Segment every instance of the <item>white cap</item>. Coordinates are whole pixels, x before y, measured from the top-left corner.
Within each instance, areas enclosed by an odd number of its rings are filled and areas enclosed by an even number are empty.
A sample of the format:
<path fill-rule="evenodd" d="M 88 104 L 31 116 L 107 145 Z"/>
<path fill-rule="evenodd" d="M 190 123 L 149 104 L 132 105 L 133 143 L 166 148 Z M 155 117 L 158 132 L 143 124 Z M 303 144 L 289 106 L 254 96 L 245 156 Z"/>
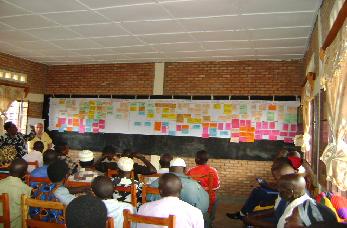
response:
<path fill-rule="evenodd" d="M 88 162 L 93 160 L 94 159 L 94 155 L 92 151 L 88 150 L 83 150 L 79 152 L 79 161 L 84 162 Z"/>
<path fill-rule="evenodd" d="M 133 170 L 133 167 L 134 163 L 133 159 L 126 157 L 122 157 L 118 160 L 117 164 L 120 170 L 127 172 L 129 172 Z"/>
<path fill-rule="evenodd" d="M 170 161 L 170 167 L 186 167 L 186 165 L 185 161 L 181 158 L 178 157 L 173 159 Z"/>

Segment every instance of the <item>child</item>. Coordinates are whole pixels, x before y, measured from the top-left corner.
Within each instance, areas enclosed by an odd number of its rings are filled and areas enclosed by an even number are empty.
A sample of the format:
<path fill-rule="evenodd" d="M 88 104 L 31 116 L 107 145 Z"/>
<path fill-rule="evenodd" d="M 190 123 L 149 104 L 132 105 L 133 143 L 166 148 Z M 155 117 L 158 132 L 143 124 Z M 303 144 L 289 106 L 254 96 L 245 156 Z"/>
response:
<path fill-rule="evenodd" d="M 28 162 L 33 162 L 38 161 L 38 164 L 40 168 L 43 164 L 43 157 L 42 153 L 44 148 L 44 146 L 43 142 L 39 141 L 36 141 L 33 146 L 33 150 L 27 154 L 24 155 L 23 158 L 25 160 Z M 33 166 L 33 165 L 29 165 L 27 170 L 30 174 L 36 167 Z"/>
<path fill-rule="evenodd" d="M 115 227 L 122 227 L 124 218 L 123 217 L 123 210 L 128 208 L 131 212 L 136 213 L 136 209 L 130 204 L 128 203 L 120 202 L 116 199 L 113 199 L 114 186 L 110 178 L 103 176 L 98 176 L 93 180 L 92 185 L 92 189 L 93 193 L 105 203 L 107 210 L 108 217 L 113 217 L 114 219 Z"/>

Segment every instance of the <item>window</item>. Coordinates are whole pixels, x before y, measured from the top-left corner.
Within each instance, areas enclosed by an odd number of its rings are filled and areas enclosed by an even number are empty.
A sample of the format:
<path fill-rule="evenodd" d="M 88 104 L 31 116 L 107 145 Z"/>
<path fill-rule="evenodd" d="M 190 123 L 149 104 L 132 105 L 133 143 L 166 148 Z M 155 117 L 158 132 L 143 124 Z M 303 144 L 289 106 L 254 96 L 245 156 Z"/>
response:
<path fill-rule="evenodd" d="M 8 71 L 0 69 L 0 79 L 14 82 L 19 83 L 26 83 L 27 81 L 27 76 L 28 75 L 24 74 L 13 72 Z"/>
<path fill-rule="evenodd" d="M 27 101 L 13 101 L 11 105 L 7 112 L 6 111 L 5 115 L 7 118 L 6 122 L 10 121 L 14 123 L 17 127 L 19 132 L 26 134 L 27 123 L 28 117 L 27 119 L 28 103 Z"/>

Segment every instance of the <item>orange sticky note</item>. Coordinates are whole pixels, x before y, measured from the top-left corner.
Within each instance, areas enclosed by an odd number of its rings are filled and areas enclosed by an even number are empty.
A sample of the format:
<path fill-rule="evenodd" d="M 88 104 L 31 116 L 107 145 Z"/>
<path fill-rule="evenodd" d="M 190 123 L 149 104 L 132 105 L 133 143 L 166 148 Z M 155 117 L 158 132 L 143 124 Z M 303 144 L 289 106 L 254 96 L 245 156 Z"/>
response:
<path fill-rule="evenodd" d="M 155 122 L 154 126 L 154 130 L 157 131 L 161 131 L 161 129 L 162 123 L 160 122 Z"/>
<path fill-rule="evenodd" d="M 210 123 L 210 127 L 213 128 L 217 128 L 217 123 Z"/>
<path fill-rule="evenodd" d="M 271 103 L 268 107 L 268 110 L 273 110 L 273 111 L 277 110 L 277 106 L 272 104 Z"/>

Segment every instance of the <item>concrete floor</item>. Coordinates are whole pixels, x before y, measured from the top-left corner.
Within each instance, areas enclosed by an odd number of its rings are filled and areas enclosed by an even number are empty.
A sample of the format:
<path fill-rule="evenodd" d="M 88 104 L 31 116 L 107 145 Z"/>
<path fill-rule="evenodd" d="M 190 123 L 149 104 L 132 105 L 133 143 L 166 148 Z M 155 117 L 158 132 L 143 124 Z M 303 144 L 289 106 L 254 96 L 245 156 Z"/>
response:
<path fill-rule="evenodd" d="M 242 221 L 229 219 L 226 215 L 226 213 L 235 212 L 239 211 L 246 199 L 246 198 L 239 197 L 235 198 L 237 197 L 220 196 L 219 198 L 219 202 L 216 214 L 216 217 L 213 224 L 213 228 L 240 228 L 244 227 L 244 225 Z"/>

